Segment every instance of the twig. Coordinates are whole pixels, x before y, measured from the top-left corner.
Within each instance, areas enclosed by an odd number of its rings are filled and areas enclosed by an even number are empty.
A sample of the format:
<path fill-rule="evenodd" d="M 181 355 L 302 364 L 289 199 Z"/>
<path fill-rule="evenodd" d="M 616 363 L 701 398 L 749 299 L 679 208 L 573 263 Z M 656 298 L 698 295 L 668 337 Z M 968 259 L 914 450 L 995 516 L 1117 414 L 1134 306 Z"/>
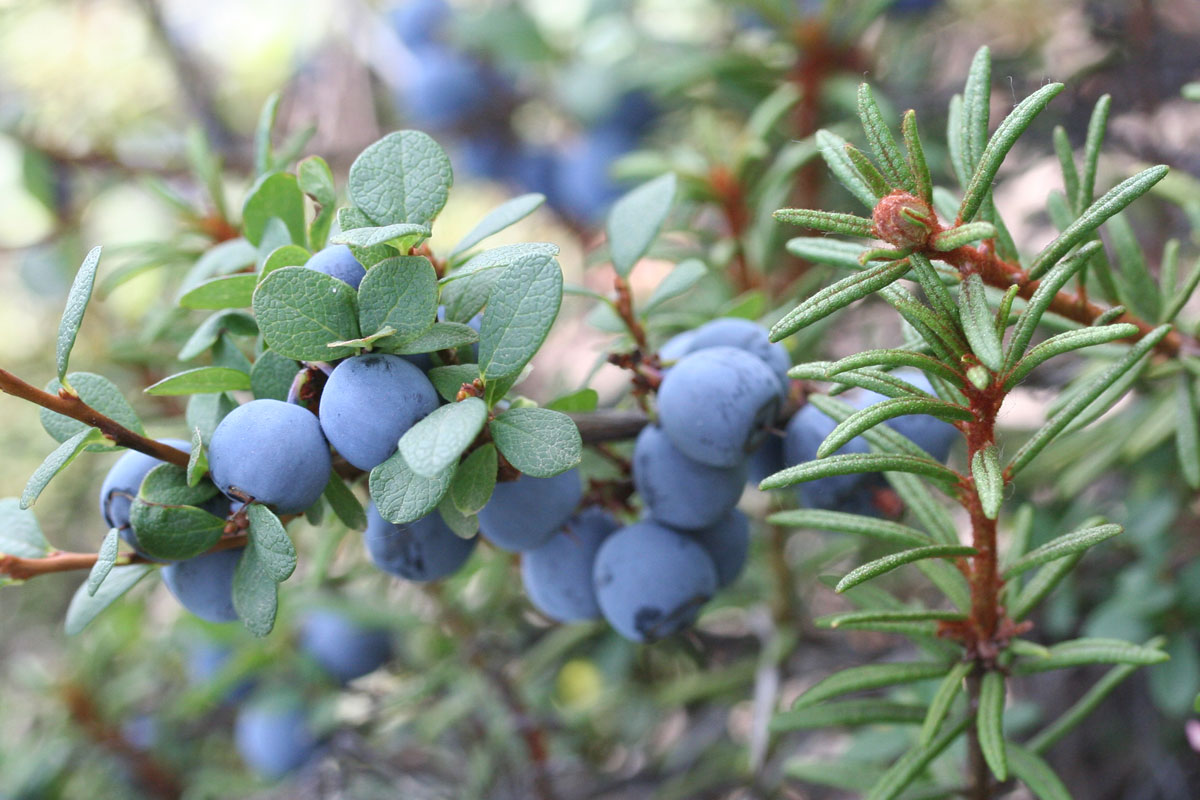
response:
<path fill-rule="evenodd" d="M 75 394 L 62 390 L 56 395 L 45 392 L 27 383 L 6 370 L 0 369 L 0 391 L 28 401 L 52 411 L 69 417 L 101 431 L 105 437 L 117 445 L 140 451 L 157 459 L 187 469 L 190 454 L 136 433 L 92 408 Z"/>
<path fill-rule="evenodd" d="M 90 570 L 98 560 L 98 554 L 63 551 L 54 551 L 41 558 L 24 558 L 10 555 L 0 554 L 0 576 L 7 576 L 15 580 L 22 581 L 41 575 L 78 570 Z M 248 541 L 246 533 L 223 538 L 206 553 L 245 546 Z M 140 563 L 161 563 L 135 553 L 128 553 L 117 557 L 116 565 L 124 565 Z"/>

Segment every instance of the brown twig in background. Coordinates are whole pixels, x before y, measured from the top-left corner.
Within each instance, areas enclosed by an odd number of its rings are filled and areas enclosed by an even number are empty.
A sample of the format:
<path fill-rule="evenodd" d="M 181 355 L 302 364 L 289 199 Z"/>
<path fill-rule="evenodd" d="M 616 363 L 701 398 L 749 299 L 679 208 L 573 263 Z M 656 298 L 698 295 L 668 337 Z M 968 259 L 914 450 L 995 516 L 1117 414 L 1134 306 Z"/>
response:
<path fill-rule="evenodd" d="M 15 580 L 25 580 L 42 575 L 68 571 L 90 570 L 98 560 L 98 554 L 61 551 L 54 551 L 41 558 L 24 558 L 10 555 L 0 554 L 0 576 L 7 576 Z M 248 540 L 246 533 L 222 538 L 207 553 L 245 546 Z M 159 562 L 135 553 L 120 555 L 116 561 L 116 565 L 126 565 L 139 563 L 154 564 Z"/>

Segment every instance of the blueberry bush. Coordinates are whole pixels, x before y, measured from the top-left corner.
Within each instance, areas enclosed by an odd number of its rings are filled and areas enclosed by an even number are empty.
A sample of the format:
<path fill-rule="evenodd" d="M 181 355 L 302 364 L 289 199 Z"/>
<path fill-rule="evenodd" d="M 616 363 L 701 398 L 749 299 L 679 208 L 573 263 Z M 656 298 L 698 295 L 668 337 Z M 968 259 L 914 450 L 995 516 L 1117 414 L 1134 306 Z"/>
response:
<path fill-rule="evenodd" d="M 461 15 L 440 0 L 409 0 L 376 18 L 387 55 L 372 62 L 398 125 L 350 153 L 313 154 L 322 130 L 284 125 L 279 94 L 267 100 L 241 164 L 219 130 L 188 134 L 184 177 L 138 176 L 181 223 L 175 240 L 89 251 L 54 301 L 64 302 L 45 388 L 0 367 L 11 419 L 35 405 L 49 454 L 0 506 L 0 583 L 7 598 L 68 585 L 59 631 L 73 657 L 61 676 L 21 671 L 37 703 L 26 742 L 0 740 L 0 796 L 51 798 L 129 792 L 151 797 L 316 796 L 701 798 L 1190 797 L 1200 774 L 1180 760 L 1200 739 L 1184 721 L 1200 695 L 1193 501 L 1200 486 L 1200 409 L 1193 295 L 1200 282 L 1200 183 L 1168 165 L 1104 159 L 1116 98 L 1104 94 L 1083 114 L 1082 137 L 1047 124 L 1063 82 L 1009 91 L 983 45 L 946 100 L 896 114 L 886 92 L 911 93 L 920 30 L 945 10 L 939 2 L 758 2 L 711 6 L 702 57 L 685 38 L 654 38 L 614 5 L 589 4 L 576 23 L 592 46 L 569 48 L 563 20 L 521 3 Z M 81 333 L 124 286 L 159 273 L 163 307 L 145 314 L 130 353 L 97 353 Z M 1033 201 L 1044 237 L 1002 215 L 1005 183 L 1038 152 L 1060 186 Z M 73 479 L 98 502 L 69 517 L 90 545 L 70 550 L 37 501 Z M 1161 774 L 1140 780 L 1112 736 L 1128 715 Z M 446 215 L 481 185 L 502 198 L 446 240 Z M 29 186 L 68 162 L 30 147 Z M 582 367 L 548 375 L 556 348 Z M 882 61 L 884 91 L 860 78 Z"/>

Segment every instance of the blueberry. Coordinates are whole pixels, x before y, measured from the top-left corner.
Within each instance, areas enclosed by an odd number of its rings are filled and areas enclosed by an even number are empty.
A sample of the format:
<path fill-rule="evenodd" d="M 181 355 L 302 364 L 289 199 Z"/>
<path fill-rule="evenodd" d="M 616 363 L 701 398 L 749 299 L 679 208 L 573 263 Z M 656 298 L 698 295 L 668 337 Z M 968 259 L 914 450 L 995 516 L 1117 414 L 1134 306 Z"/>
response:
<path fill-rule="evenodd" d="M 931 10 L 935 7 L 940 4 L 941 0 L 893 0 L 892 4 L 887 9 L 889 12 L 901 15 L 913 15 L 923 13 Z"/>
<path fill-rule="evenodd" d="M 364 544 L 373 563 L 380 569 L 394 576 L 415 581 L 431 581 L 446 577 L 459 569 L 468 559 L 476 544 L 477 538 L 464 539 L 456 535 L 444 522 L 439 514 L 434 513 L 403 526 L 398 526 L 383 519 L 372 501 L 367 510 L 368 523 L 364 538 Z"/>
<path fill-rule="evenodd" d="M 733 467 L 715 467 L 692 460 L 679 451 L 657 426 L 646 426 L 637 438 L 633 454 L 633 477 L 636 488 L 652 518 L 659 523 L 678 529 L 699 529 L 715 523 L 729 512 L 738 502 L 746 481 L 746 468 L 740 463 Z"/>
<path fill-rule="evenodd" d="M 573 469 L 549 478 L 535 478 L 523 475 L 514 481 L 498 482 L 488 503 L 478 514 L 481 533 L 495 546 L 507 551 L 527 551 L 541 546 L 563 526 L 582 500 L 582 487 L 578 469 Z"/>
<path fill-rule="evenodd" d="M 268 701 L 259 701 L 243 707 L 237 717 L 234 729 L 235 745 L 244 762 L 259 776 L 272 780 L 277 780 L 305 764 L 313 755 L 317 747 L 317 742 L 311 729 L 303 707 L 298 701 L 273 698 Z"/>
<path fill-rule="evenodd" d="M 233 652 L 230 648 L 209 640 L 201 640 L 188 645 L 185 666 L 190 683 L 198 685 L 207 684 L 217 678 L 232 658 Z M 242 680 L 230 687 L 222 700 L 232 703 L 245 699 L 253 689 L 254 682 L 250 680 Z"/>
<path fill-rule="evenodd" d="M 613 516 L 600 508 L 591 507 L 583 510 L 569 520 L 564 528 L 539 547 L 524 553 L 521 559 L 521 574 L 525 591 L 533 605 L 545 615 L 561 623 L 596 618 L 600 615 L 592 580 L 592 574 L 596 553 L 604 540 L 621 526 Z"/>
<path fill-rule="evenodd" d="M 234 573 L 243 550 L 243 548 L 220 550 L 168 565 L 161 570 L 164 583 L 179 603 L 193 614 L 209 622 L 220 623 L 236 621 L 238 617 L 233 605 L 232 592 Z"/>
<path fill-rule="evenodd" d="M 618 131 L 622 131 L 635 136 L 642 134 L 650 127 L 659 114 L 658 105 L 649 94 L 641 90 L 632 90 L 620 95 L 611 110 L 593 127 Z"/>
<path fill-rule="evenodd" d="M 236 490 L 276 509 L 281 514 L 299 513 L 311 506 L 321 495 L 328 481 L 331 469 L 331 459 L 328 446 L 316 416 L 299 406 L 271 399 L 260 399 L 243 404 L 228 414 L 214 431 L 209 448 L 209 464 L 214 483 L 229 497 Z"/>
<path fill-rule="evenodd" d="M 546 195 L 551 206 L 558 207 L 555 182 L 559 165 L 559 156 L 554 150 L 545 146 L 527 144 L 520 147 L 507 166 L 507 174 L 510 180 L 525 191 L 538 192 Z"/>
<path fill-rule="evenodd" d="M 700 544 L 709 555 L 716 569 L 719 589 L 731 584 L 738 576 L 745 566 L 749 547 L 749 523 L 747 518 L 741 511 L 734 509 L 712 525 L 697 531 L 689 531 L 688 534 Z"/>
<path fill-rule="evenodd" d="M 813 509 L 826 509 L 832 511 L 850 511 L 851 504 L 858 513 L 857 498 L 882 482 L 881 475 L 861 474 L 829 476 L 797 485 L 796 492 L 802 504 Z M 838 424 L 811 403 L 798 411 L 787 424 L 787 433 L 784 442 L 784 461 L 787 468 L 812 461 L 817 457 L 817 448 Z M 838 453 L 863 453 L 871 451 L 865 439 L 857 436 L 841 447 Z"/>
<path fill-rule="evenodd" d="M 356 259 L 348 246 L 343 244 L 329 245 L 311 256 L 304 266 L 341 280 L 357 290 L 366 272 L 361 263 Z"/>
<path fill-rule="evenodd" d="M 420 369 L 399 356 L 384 354 L 367 354 L 343 360 L 332 372 L 323 390 L 320 407 L 320 426 L 331 444 L 348 462 L 362 470 L 369 470 L 386 460 L 397 450 L 399 440 L 408 429 L 438 407 L 437 391 Z"/>
<path fill-rule="evenodd" d="M 403 77 L 402 92 L 406 116 L 421 126 L 433 128 L 448 128 L 461 124 L 486 106 L 496 91 L 496 79 L 481 63 L 467 55 L 437 44 L 430 44 L 418 48 L 409 70 Z"/>
<path fill-rule="evenodd" d="M 621 192 L 621 188 L 611 176 L 611 167 L 615 160 L 634 148 L 636 143 L 632 136 L 622 131 L 600 129 L 587 132 L 567 146 L 559 159 L 555 175 L 553 196 L 560 211 L 573 218 L 585 222 L 592 222 L 599 219 Z"/>
<path fill-rule="evenodd" d="M 768 476 L 782 470 L 785 466 L 784 446 L 785 436 L 770 430 L 759 446 L 750 456 L 747 462 L 748 481 L 756 486 Z"/>
<path fill-rule="evenodd" d="M 501 137 L 483 133 L 478 133 L 466 137 L 461 143 L 456 155 L 455 174 L 463 173 L 498 181 L 508 176 L 511 160 L 511 143 Z"/>
<path fill-rule="evenodd" d="M 734 347 L 756 355 L 777 374 L 785 397 L 790 383 L 786 371 L 791 367 L 787 350 L 782 344 L 770 342 L 768 329 L 754 322 L 739 318 L 717 318 L 702 325 L 695 330 L 688 347 L 688 353 L 717 346 Z"/>
<path fill-rule="evenodd" d="M 687 536 L 651 521 L 644 520 L 618 530 L 602 544 L 597 554 L 593 575 L 597 599 L 603 615 L 618 633 L 632 641 L 651 642 L 667 636 L 691 624 L 702 606 L 717 590 L 717 573 L 712 560 L 701 545 Z"/>
<path fill-rule="evenodd" d="M 781 402 L 779 381 L 775 373 L 761 359 L 740 349 L 721 346 L 696 351 L 685 356 L 665 376 L 657 394 L 660 423 L 668 438 L 685 456 L 712 466 L 731 467 L 739 464 L 759 445 L 767 427 L 774 423 Z"/>
<path fill-rule="evenodd" d="M 329 609 L 317 609 L 305 615 L 300 626 L 300 647 L 328 673 L 343 684 L 374 671 L 392 658 L 392 641 L 388 630 L 364 625 L 349 615 Z"/>
<path fill-rule="evenodd" d="M 413 49 L 427 44 L 441 34 L 451 18 L 450 7 L 442 0 L 406 0 L 395 7 L 390 13 L 390 21 L 397 34 L 406 45 Z"/>
<path fill-rule="evenodd" d="M 677 361 L 692 351 L 691 345 L 696 335 L 696 330 L 686 330 L 672 337 L 659 348 L 658 354 L 661 361 L 666 362 L 673 362 Z"/>

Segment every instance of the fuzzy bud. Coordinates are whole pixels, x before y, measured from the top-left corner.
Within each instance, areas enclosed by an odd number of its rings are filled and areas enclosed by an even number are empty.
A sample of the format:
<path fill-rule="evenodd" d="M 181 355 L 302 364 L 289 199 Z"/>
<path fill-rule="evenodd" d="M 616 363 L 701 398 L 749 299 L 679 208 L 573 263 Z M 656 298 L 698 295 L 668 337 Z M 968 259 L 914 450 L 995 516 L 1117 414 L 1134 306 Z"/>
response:
<path fill-rule="evenodd" d="M 900 249 L 909 250 L 917 249 L 925 245 L 937 227 L 937 218 L 931 208 L 921 199 L 903 190 L 898 189 L 880 199 L 875 207 L 872 215 L 875 235 L 880 239 Z"/>

